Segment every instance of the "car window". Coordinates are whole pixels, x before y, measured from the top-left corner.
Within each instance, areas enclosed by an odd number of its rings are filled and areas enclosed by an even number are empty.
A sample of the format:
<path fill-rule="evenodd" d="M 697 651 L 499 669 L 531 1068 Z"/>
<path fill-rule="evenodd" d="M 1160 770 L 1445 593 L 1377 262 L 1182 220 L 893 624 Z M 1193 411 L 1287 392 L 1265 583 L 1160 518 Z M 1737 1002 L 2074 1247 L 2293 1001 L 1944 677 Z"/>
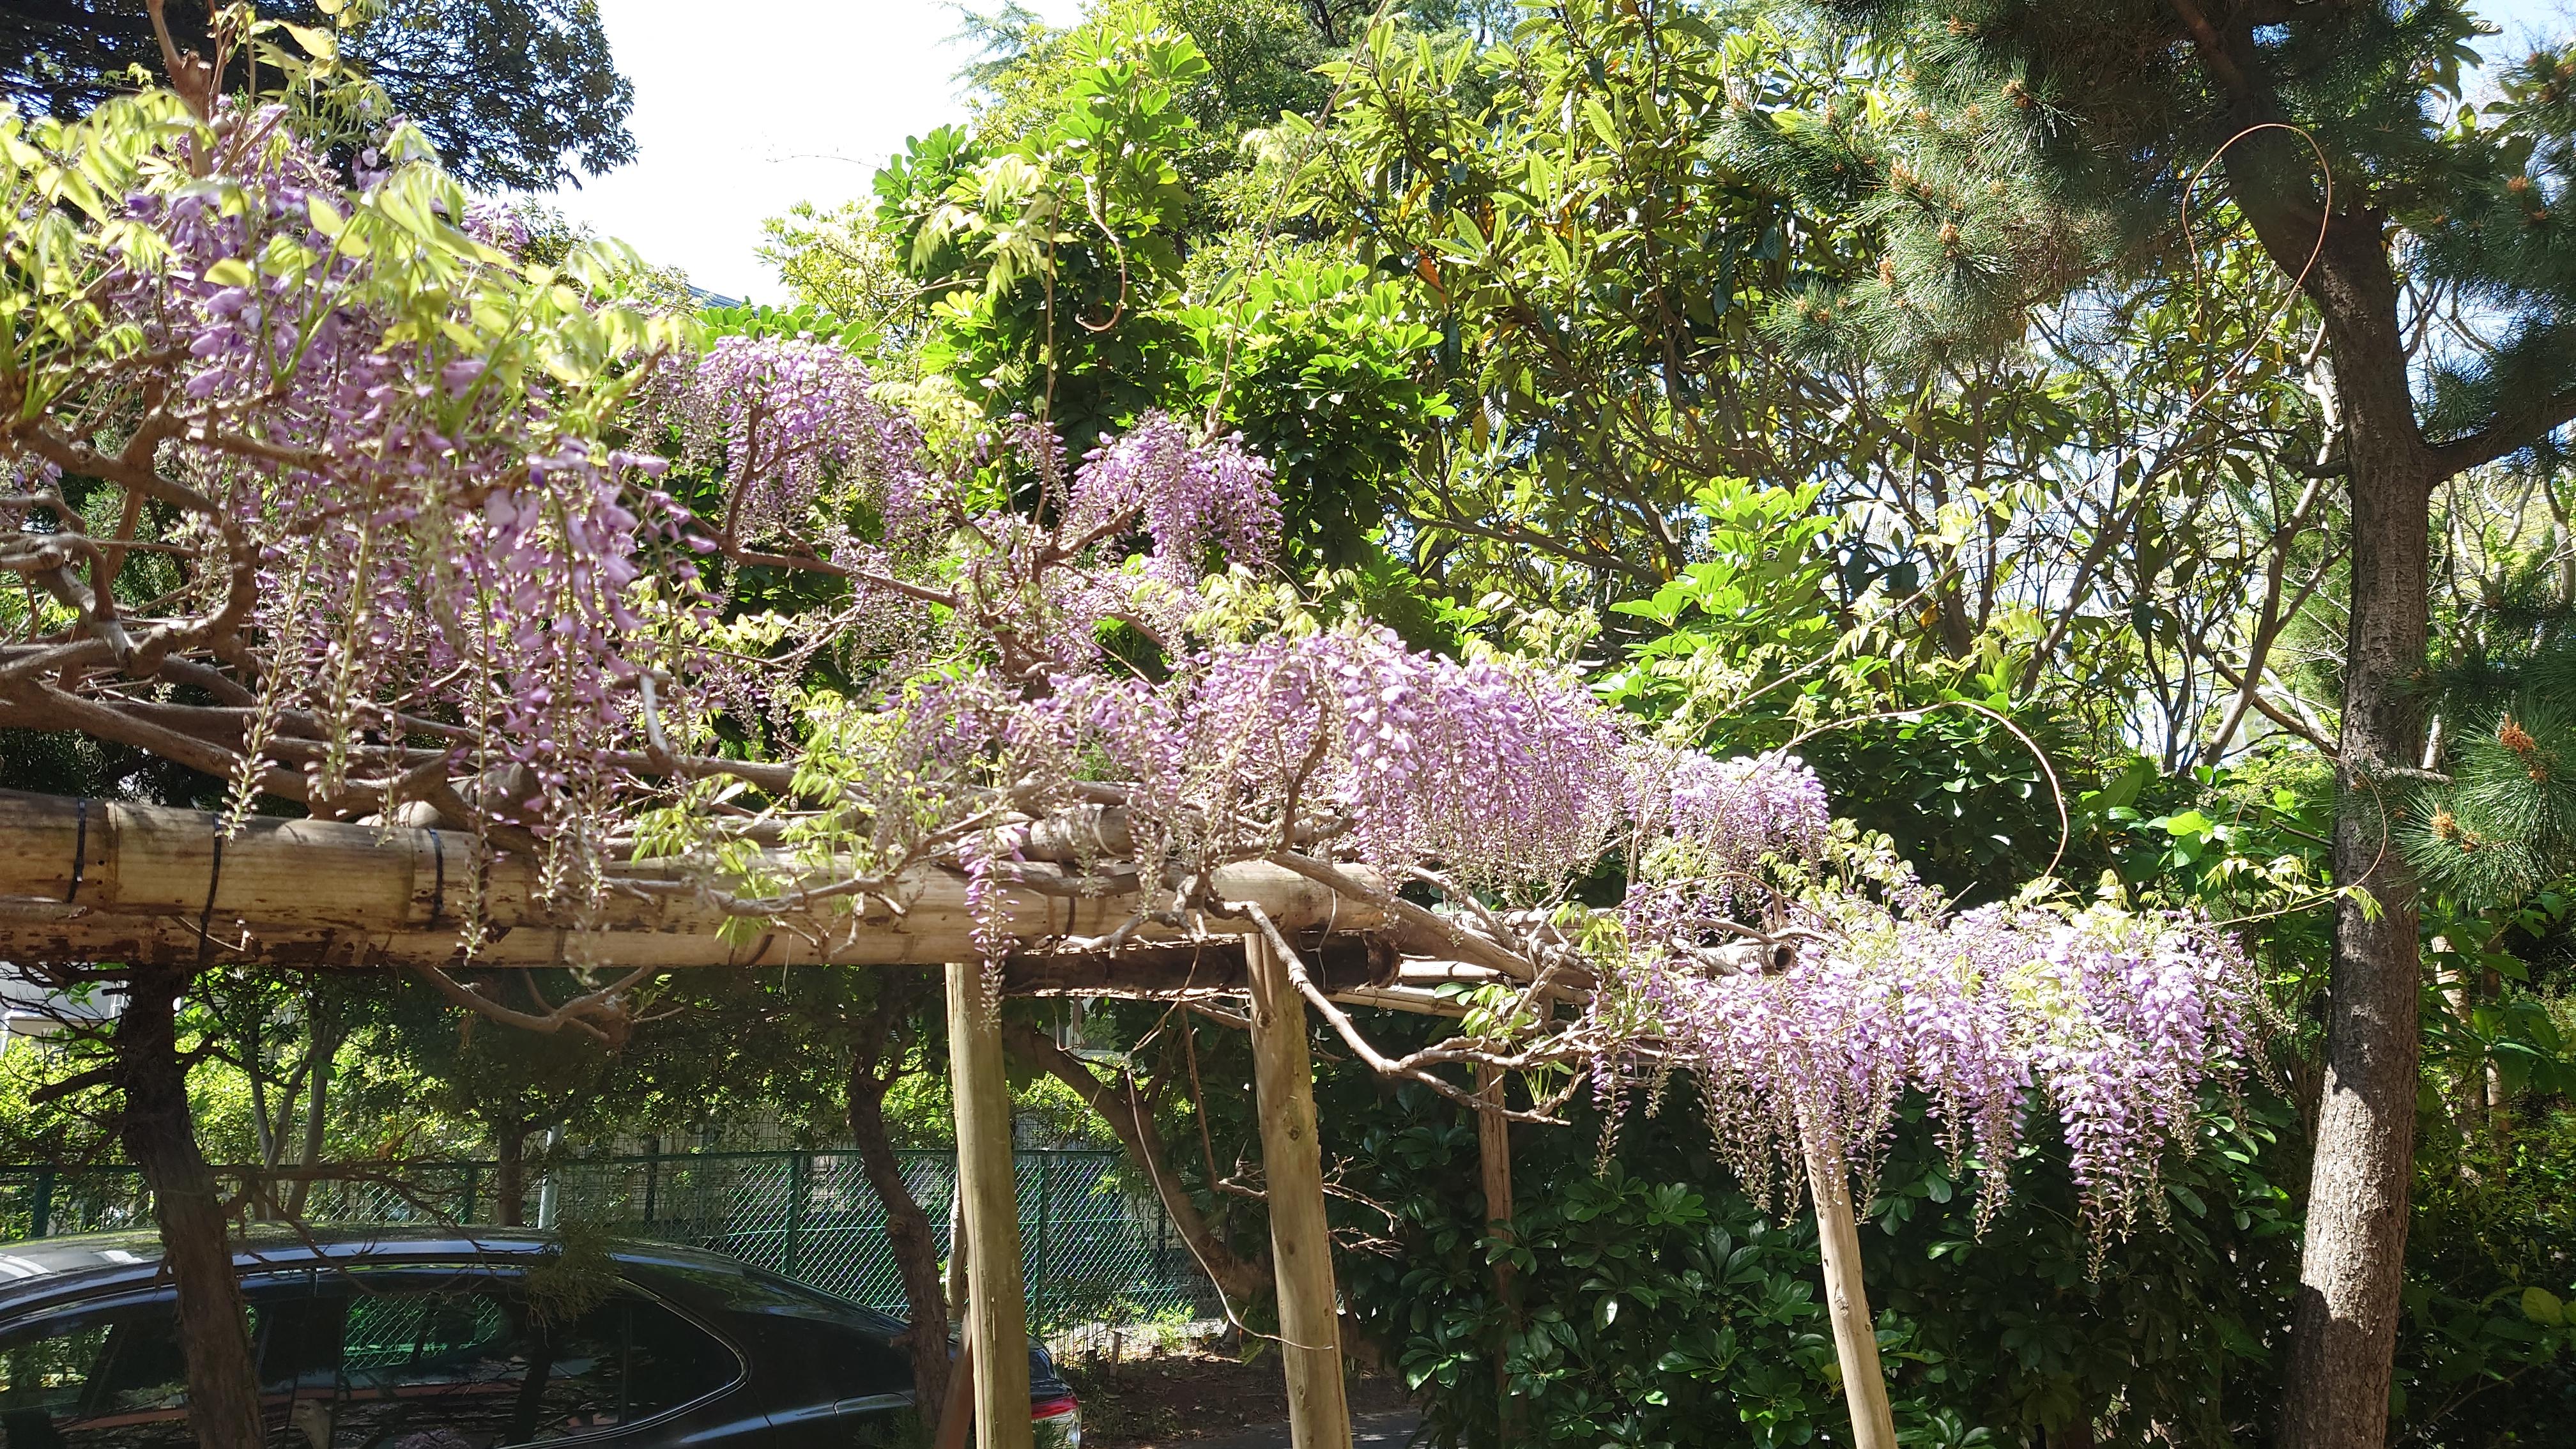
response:
<path fill-rule="evenodd" d="M 186 1424 L 186 1371 L 174 1303 L 167 1294 L 51 1315 L 0 1337 L 0 1444 L 9 1449 L 157 1449 L 193 1443 Z M 282 1411 L 299 1371 L 302 1342 L 288 1326 L 300 1320 L 292 1310 L 303 1286 L 300 1278 L 283 1288 L 252 1288 L 249 1323 L 261 1367 L 263 1398 Z"/>
<path fill-rule="evenodd" d="M 905 1331 L 901 1321 L 787 1278 L 752 1267 L 723 1270 L 655 1264 L 652 1271 L 683 1279 L 692 1289 L 739 1313 L 795 1320 L 793 1329 L 762 1350 L 763 1365 L 782 1384 L 782 1392 L 801 1403 L 816 1404 L 910 1393 L 913 1378 L 907 1352 L 894 1341 Z"/>
<path fill-rule="evenodd" d="M 814 1375 L 834 1399 L 868 1398 L 909 1392 L 913 1383 L 908 1356 L 884 1338 L 853 1329 L 816 1327 L 807 1341 Z"/>
<path fill-rule="evenodd" d="M 888 1332 L 901 1332 L 901 1321 L 800 1282 L 750 1266 L 716 1268 L 691 1264 L 653 1263 L 646 1266 L 650 1277 L 673 1279 L 735 1311 L 843 1324 L 858 1323 Z"/>
<path fill-rule="evenodd" d="M 343 1296 L 340 1390 L 328 1430 L 332 1449 L 470 1449 L 574 1439 L 631 1425 L 719 1390 L 740 1375 L 733 1351 L 666 1307 L 629 1290 L 613 1289 L 578 1312 L 543 1312 L 514 1275 L 487 1273 L 360 1273 L 348 1274 Z"/>

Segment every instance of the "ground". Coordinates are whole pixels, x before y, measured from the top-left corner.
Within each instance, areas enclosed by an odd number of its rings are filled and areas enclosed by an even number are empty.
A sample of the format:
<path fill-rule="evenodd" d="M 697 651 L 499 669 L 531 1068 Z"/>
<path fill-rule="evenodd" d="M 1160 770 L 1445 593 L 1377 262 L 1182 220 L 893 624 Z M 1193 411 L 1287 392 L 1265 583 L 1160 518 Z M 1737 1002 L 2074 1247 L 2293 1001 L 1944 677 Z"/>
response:
<path fill-rule="evenodd" d="M 1202 1352 L 1176 1352 L 1119 1361 L 1077 1359 L 1061 1364 L 1082 1402 L 1085 1449 L 1150 1449 L 1181 1444 L 1216 1446 L 1287 1419 L 1281 1368 L 1276 1356 L 1264 1355 L 1249 1363 Z M 1408 1408 L 1402 1384 L 1390 1378 L 1361 1378 L 1352 1385 L 1351 1405 L 1354 1416 L 1386 1416 Z"/>

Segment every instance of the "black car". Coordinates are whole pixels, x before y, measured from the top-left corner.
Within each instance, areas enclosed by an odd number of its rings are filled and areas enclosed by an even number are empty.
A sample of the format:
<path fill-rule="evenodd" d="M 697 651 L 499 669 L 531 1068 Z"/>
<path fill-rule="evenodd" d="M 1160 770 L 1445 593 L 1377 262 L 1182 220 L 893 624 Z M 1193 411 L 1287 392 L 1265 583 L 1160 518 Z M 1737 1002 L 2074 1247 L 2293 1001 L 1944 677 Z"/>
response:
<path fill-rule="evenodd" d="M 776 1449 L 905 1445 L 920 1438 L 901 1321 L 720 1255 L 644 1241 L 613 1241 L 596 1253 L 529 1231 L 455 1229 L 348 1230 L 255 1236 L 234 1255 L 250 1314 L 268 1443 L 278 1449 L 486 1449 L 550 1441 L 609 1449 L 680 1444 Z M 8 1449 L 154 1449 L 187 1445 L 184 1363 L 157 1235 L 126 1232 L 0 1245 L 0 1445 Z M 1042 1347 L 1031 1345 L 1032 1411 L 1042 1445 L 1079 1446 L 1079 1406 Z"/>

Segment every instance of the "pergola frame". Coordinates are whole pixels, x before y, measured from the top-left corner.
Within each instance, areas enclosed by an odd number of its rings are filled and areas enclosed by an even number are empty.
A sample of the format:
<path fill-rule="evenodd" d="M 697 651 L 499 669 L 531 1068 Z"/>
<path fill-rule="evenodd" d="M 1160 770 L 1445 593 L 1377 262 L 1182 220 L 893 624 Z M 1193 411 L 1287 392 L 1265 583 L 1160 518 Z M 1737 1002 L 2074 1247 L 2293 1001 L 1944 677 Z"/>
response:
<path fill-rule="evenodd" d="M 459 994 L 451 969 L 574 966 L 620 974 L 621 987 L 669 969 L 797 965 L 938 965 L 945 969 L 970 1304 L 965 1337 L 981 1449 L 1029 1449 L 1027 1339 L 1002 1037 L 961 872 L 916 864 L 860 900 L 786 914 L 745 940 L 740 917 L 710 903 L 710 884 L 676 864 L 624 866 L 599 903 L 575 912 L 547 899 L 525 855 L 489 854 L 466 832 L 251 816 L 226 837 L 222 817 L 186 809 L 0 792 L 0 961 L 201 967 L 251 963 L 317 969 L 418 969 Z M 1112 949 L 1057 947 L 1153 914 L 1132 878 L 1109 890 L 1078 861 L 1015 863 L 988 909 L 1017 948 L 1002 961 L 1004 993 L 1188 1000 L 1219 994 L 1248 996 L 1285 1374 L 1295 1449 L 1345 1449 L 1351 1438 L 1304 1010 L 1314 987 L 1343 1002 L 1455 1015 L 1439 984 L 1510 979 L 1489 965 L 1402 957 L 1397 943 L 1425 946 L 1420 922 L 1392 918 L 1383 886 L 1366 879 L 1358 896 L 1294 870 L 1259 861 L 1217 867 L 1213 894 L 1257 909 L 1236 917 L 1195 913 L 1186 927 L 1148 923 Z M 1489 1167 L 1487 1182 L 1508 1182 L 1508 1163 Z M 1296 968 L 1278 946 L 1297 941 Z"/>

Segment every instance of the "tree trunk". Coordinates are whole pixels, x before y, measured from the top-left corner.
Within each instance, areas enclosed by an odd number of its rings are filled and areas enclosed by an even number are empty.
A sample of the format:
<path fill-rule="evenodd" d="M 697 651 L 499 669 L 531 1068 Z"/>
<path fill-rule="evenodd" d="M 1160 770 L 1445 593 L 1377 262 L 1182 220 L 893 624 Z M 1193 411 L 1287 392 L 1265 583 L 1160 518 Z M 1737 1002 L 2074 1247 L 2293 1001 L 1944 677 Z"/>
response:
<path fill-rule="evenodd" d="M 309 1074 L 307 1109 L 300 1163 L 308 1172 L 323 1162 L 326 1135 L 329 1087 L 333 1060 L 339 1041 L 338 1028 L 317 1006 L 312 1013 L 313 1053 Z M 301 1221 L 314 1180 L 308 1175 L 299 1176 L 292 1188 L 286 1214 L 292 1220 Z"/>
<path fill-rule="evenodd" d="M 494 1132 L 497 1155 L 495 1182 L 495 1206 L 497 1223 L 502 1226 L 517 1227 L 525 1225 L 525 1145 L 532 1128 L 526 1122 L 512 1121 L 496 1125 Z"/>
<path fill-rule="evenodd" d="M 111 1040 L 124 1101 L 117 1119 L 121 1146 L 141 1171 L 153 1197 L 167 1271 L 176 1290 L 178 1326 L 186 1365 L 189 1425 L 196 1443 L 206 1449 L 261 1449 L 263 1432 L 245 1301 L 235 1278 L 217 1182 L 194 1137 L 185 1073 L 176 1042 L 175 1007 L 190 972 L 169 968 L 139 970 L 128 978 L 128 995 Z"/>
<path fill-rule="evenodd" d="M 2334 859 L 2336 885 L 2366 889 L 2373 905 L 2338 901 L 2328 990 L 2324 1077 L 2317 1115 L 2300 1286 L 2286 1371 L 2279 1441 L 2283 1449 L 2379 1449 L 2385 1442 L 2407 1231 L 2420 1063 L 2419 1004 L 2421 973 L 2415 881 L 2390 837 L 2406 775 L 2423 757 L 2420 693 L 2427 632 L 2430 499 L 2447 466 L 2427 444 L 2417 420 L 2384 217 L 2364 206 L 2322 213 L 2307 148 L 2275 129 L 2228 152 L 2229 189 L 2282 274 L 2299 276 L 2325 327 L 2348 473 L 2351 542 Z M 2277 121 L 2265 103 L 2242 109 L 2241 124 Z"/>
<path fill-rule="evenodd" d="M 1513 1201 L 1510 1123 L 1501 1113 L 1507 1106 L 1508 1085 L 1500 1069 L 1488 1064 L 1477 1065 L 1478 1094 L 1492 1109 L 1478 1112 L 1479 1162 L 1488 1237 L 1506 1245 L 1513 1241 Z M 1501 1330 L 1494 1361 L 1494 1369 L 1502 1443 L 1517 1442 L 1521 1436 L 1520 1418 L 1511 1388 L 1508 1357 L 1522 1330 L 1514 1266 L 1508 1258 L 1497 1257 L 1491 1265 L 1497 1302 L 1501 1310 Z"/>
<path fill-rule="evenodd" d="M 1271 1263 L 1243 1258 L 1215 1231 L 1170 1166 L 1169 1152 L 1130 1074 L 1122 1072 L 1116 1082 L 1104 1082 L 1083 1063 L 1036 1030 L 1020 1026 L 1009 1033 L 1010 1046 L 1072 1090 L 1108 1124 L 1132 1160 L 1145 1170 L 1174 1226 L 1237 1314 L 1270 1291 Z"/>
<path fill-rule="evenodd" d="M 2390 838 L 2406 770 L 2421 758 L 2420 690 L 2427 635 L 2429 499 L 2440 472 L 2417 427 L 2396 320 L 2395 297 L 2375 224 L 2340 216 L 2312 290 L 2323 305 L 2347 434 L 2351 509 L 2350 615 L 2341 724 L 2334 862 L 2336 884 L 2367 889 L 2374 905 L 2339 901 L 2328 993 L 2324 1083 L 2317 1121 L 2304 1248 L 2282 1416 L 2283 1449 L 2378 1449 L 2385 1441 L 2395 1339 L 2400 1315 L 2419 1078 L 2421 968 L 2415 881 Z"/>
<path fill-rule="evenodd" d="M 911 1328 L 908 1347 L 913 1368 L 915 1403 L 926 1433 L 936 1436 L 947 1395 L 950 1364 L 947 1334 L 946 1297 L 933 1225 L 905 1182 L 883 1113 L 884 1097 L 897 1077 L 879 1072 L 886 1049 L 885 1011 L 881 1008 L 854 1047 L 847 1088 L 847 1120 L 864 1174 L 886 1213 L 888 1239 L 904 1290 Z"/>

